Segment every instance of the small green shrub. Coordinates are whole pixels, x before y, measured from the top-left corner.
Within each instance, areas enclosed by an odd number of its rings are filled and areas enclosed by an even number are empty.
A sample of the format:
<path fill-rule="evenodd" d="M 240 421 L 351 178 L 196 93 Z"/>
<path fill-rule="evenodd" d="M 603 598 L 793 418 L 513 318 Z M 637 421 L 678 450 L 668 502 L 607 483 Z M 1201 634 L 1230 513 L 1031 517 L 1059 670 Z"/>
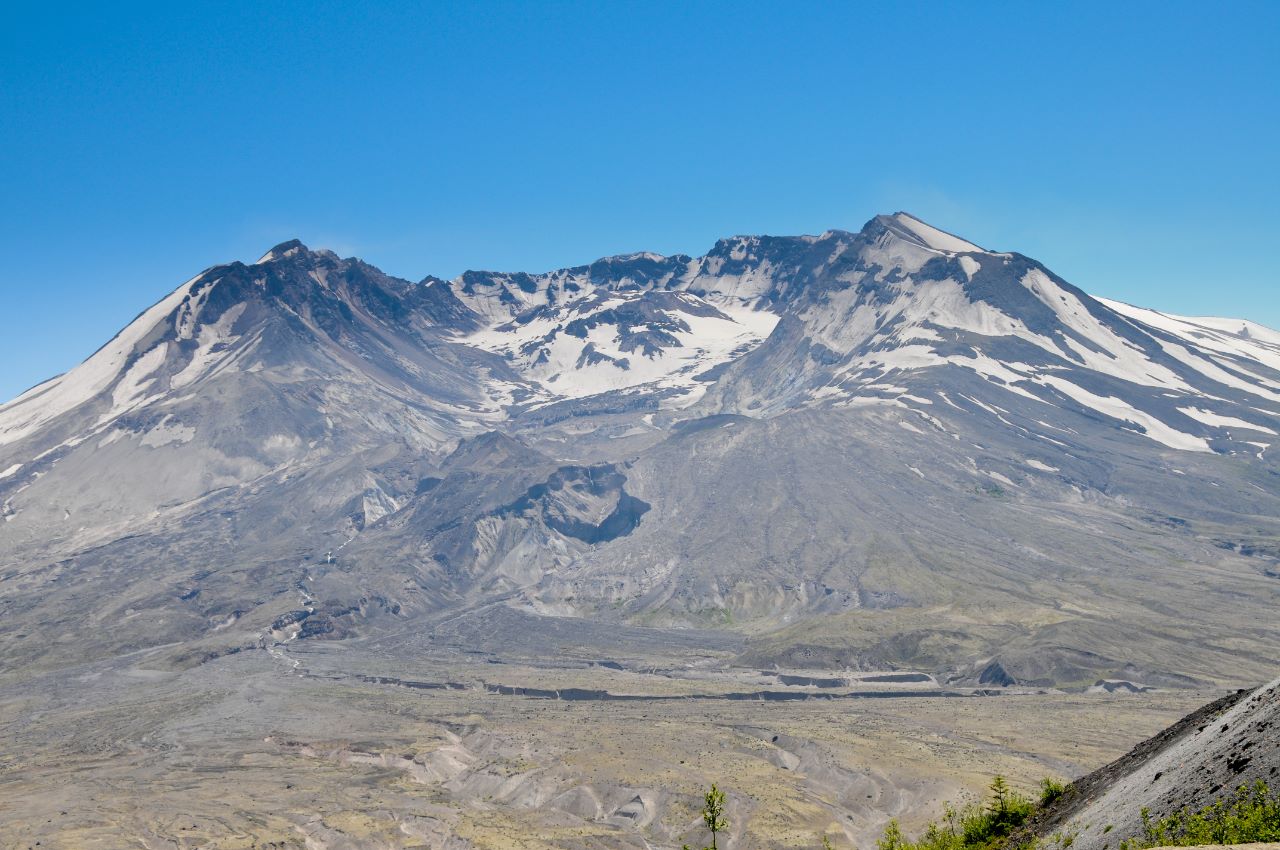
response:
<path fill-rule="evenodd" d="M 1048 806 L 1062 796 L 1068 790 L 1068 785 L 1046 777 L 1041 782 L 1041 790 L 1039 804 L 1042 806 Z"/>

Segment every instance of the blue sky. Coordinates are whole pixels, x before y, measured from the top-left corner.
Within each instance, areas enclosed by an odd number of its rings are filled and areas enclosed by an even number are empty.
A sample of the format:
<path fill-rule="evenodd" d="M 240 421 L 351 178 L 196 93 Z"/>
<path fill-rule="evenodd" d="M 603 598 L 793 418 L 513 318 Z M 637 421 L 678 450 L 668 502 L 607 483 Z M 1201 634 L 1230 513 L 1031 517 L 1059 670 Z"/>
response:
<path fill-rule="evenodd" d="M 543 270 L 637 249 L 700 254 L 722 235 L 856 229 L 876 213 L 903 209 L 988 247 L 1027 253 L 1089 291 L 1175 312 L 1242 316 L 1280 327 L 1280 265 L 1273 259 L 1280 214 L 1280 3 L 757 4 L 753 3 L 277 4 L 8 5 L 0 57 L 0 399 L 78 363 L 150 303 L 210 264 L 255 257 L 287 237 L 357 255 L 401 277 L 450 276 L 468 268 Z"/>

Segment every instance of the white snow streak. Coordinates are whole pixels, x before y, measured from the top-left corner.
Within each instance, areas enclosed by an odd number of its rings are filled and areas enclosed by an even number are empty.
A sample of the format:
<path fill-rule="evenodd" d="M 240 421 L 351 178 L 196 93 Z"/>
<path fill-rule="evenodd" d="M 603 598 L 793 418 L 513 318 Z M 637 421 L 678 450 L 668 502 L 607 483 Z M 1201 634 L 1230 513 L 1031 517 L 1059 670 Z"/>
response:
<path fill-rule="evenodd" d="M 1237 418 L 1223 415 L 1193 407 L 1178 407 L 1179 411 L 1190 418 L 1211 426 L 1226 428 L 1238 428 L 1250 430 L 1275 436 L 1279 436 L 1275 430 Z"/>
<path fill-rule="evenodd" d="M 1201 452 L 1213 452 L 1205 439 L 1178 431 L 1150 414 L 1139 410 L 1118 398 L 1098 396 L 1069 381 L 1051 376 L 1042 376 L 1041 381 L 1087 407 L 1114 419 L 1138 425 L 1146 437 L 1174 449 Z"/>

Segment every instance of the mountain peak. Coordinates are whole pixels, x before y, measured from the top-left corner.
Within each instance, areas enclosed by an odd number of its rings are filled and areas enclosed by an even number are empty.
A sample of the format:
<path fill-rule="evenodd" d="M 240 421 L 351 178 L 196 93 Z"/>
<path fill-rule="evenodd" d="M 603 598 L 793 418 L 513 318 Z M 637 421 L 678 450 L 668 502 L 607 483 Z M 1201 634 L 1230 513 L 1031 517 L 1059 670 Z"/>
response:
<path fill-rule="evenodd" d="M 299 239 L 293 239 L 277 244 L 256 261 L 255 266 L 268 262 L 305 253 L 309 253 L 309 249 Z"/>
<path fill-rule="evenodd" d="M 946 231 L 937 228 L 906 212 L 899 211 L 891 215 L 879 215 L 871 222 L 878 223 L 902 239 L 933 251 L 948 253 L 968 253 L 972 252 L 987 253 L 986 249 Z"/>

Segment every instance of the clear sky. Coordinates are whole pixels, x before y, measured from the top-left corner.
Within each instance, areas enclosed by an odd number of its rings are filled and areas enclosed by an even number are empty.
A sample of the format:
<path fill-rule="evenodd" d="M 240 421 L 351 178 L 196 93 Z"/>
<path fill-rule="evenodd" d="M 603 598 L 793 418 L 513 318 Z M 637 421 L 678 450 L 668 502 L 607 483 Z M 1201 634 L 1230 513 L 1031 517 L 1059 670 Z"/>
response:
<path fill-rule="evenodd" d="M 902 209 L 987 247 L 1025 252 L 1090 292 L 1176 312 L 1241 316 L 1280 327 L 1280 2 L 1042 3 L 553 3 L 199 4 L 8 4 L 0 47 L 0 399 L 81 361 L 147 305 L 208 265 L 256 256 L 288 237 L 361 257 L 400 277 L 451 276 L 467 268 L 539 271 L 635 250 L 702 254 L 718 237 L 739 233 L 790 234 L 859 227 L 874 214 Z"/>

